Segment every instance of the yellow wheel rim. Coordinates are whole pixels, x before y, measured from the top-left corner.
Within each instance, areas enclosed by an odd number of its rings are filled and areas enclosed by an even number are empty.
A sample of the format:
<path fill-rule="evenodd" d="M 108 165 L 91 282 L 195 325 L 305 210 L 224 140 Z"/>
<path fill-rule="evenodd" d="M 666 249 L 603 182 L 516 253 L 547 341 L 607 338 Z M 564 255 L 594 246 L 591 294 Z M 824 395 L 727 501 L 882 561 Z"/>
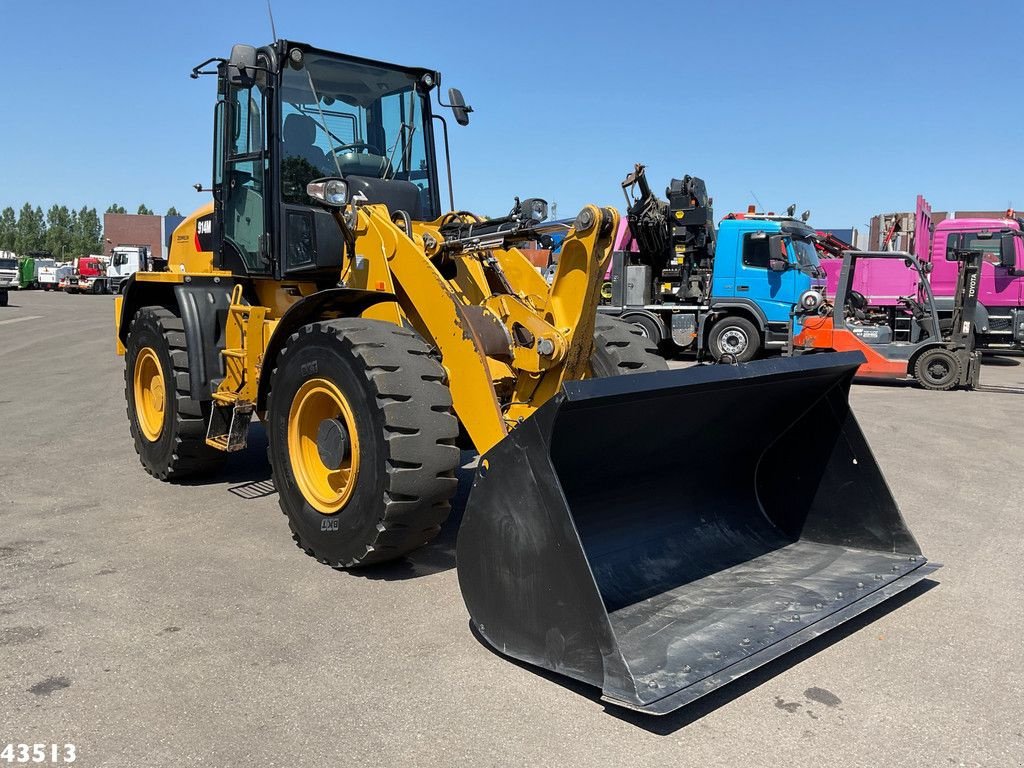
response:
<path fill-rule="evenodd" d="M 288 417 L 288 450 L 292 472 L 300 491 L 309 504 L 323 514 L 332 514 L 340 510 L 350 499 L 356 484 L 359 466 L 359 444 L 353 411 L 346 398 L 332 382 L 321 378 L 316 378 L 305 381 L 293 398 Z M 338 467 L 329 467 L 323 461 L 318 444 L 318 436 L 322 422 L 336 420 L 343 425 L 348 437 L 349 449 Z"/>
<path fill-rule="evenodd" d="M 133 378 L 135 408 L 138 425 L 145 438 L 152 443 L 160 437 L 164 426 L 166 391 L 165 381 L 158 356 L 152 348 L 146 346 L 136 356 Z"/>

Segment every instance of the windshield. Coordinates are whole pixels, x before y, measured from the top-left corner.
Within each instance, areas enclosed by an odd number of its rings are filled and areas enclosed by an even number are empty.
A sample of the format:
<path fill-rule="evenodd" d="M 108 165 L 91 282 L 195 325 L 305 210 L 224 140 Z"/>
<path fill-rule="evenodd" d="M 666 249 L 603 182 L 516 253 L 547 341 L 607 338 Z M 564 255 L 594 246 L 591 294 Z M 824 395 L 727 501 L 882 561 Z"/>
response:
<path fill-rule="evenodd" d="M 428 96 L 416 89 L 418 77 L 413 73 L 392 70 L 308 52 L 302 69 L 284 68 L 281 93 L 282 178 L 285 202 L 306 203 L 305 186 L 308 181 L 323 176 L 351 175 L 410 182 L 420 189 L 421 215 L 427 221 L 437 217 L 427 141 Z"/>
<path fill-rule="evenodd" d="M 17 263 L 16 259 L 4 258 L 0 260 L 0 269 L 7 270 L 13 270 L 17 269 Z"/>
<path fill-rule="evenodd" d="M 798 263 L 801 267 L 809 267 L 816 268 L 820 266 L 820 262 L 816 249 L 811 241 L 794 238 L 792 241 Z"/>

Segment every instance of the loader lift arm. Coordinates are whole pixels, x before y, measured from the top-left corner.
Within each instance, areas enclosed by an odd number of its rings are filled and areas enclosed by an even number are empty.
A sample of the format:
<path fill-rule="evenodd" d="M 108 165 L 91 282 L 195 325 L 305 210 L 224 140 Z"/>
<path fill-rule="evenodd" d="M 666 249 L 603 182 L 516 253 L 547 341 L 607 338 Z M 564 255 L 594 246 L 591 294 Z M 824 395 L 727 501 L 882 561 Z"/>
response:
<path fill-rule="evenodd" d="M 358 236 L 379 245 L 389 266 L 383 282 L 399 299 L 394 303 L 370 309 L 366 315 L 399 321 L 403 317 L 439 350 L 449 376 L 454 408 L 478 450 L 487 451 L 559 390 L 565 381 L 586 377 L 592 346 L 600 280 L 609 259 L 619 216 L 614 209 L 588 206 L 581 211 L 565 241 L 558 269 L 550 288 L 512 243 L 533 238 L 535 229 L 529 228 L 482 241 L 445 241 L 440 228 L 418 224 L 410 237 L 396 223 L 385 207 L 367 206 L 359 208 Z M 433 260 L 424 257 L 425 243 L 433 242 L 458 251 L 454 259 L 462 263 L 455 280 L 447 281 Z M 503 407 L 495 391 L 495 379 L 512 379 L 511 397 Z M 499 322 L 508 348 L 495 352 L 494 322 Z M 470 300 L 473 295 L 485 297 L 478 305 Z M 488 280 L 488 272 L 504 279 Z M 507 289 L 492 292 L 495 283 Z M 343 213 L 338 212 L 339 223 L 344 226 Z"/>

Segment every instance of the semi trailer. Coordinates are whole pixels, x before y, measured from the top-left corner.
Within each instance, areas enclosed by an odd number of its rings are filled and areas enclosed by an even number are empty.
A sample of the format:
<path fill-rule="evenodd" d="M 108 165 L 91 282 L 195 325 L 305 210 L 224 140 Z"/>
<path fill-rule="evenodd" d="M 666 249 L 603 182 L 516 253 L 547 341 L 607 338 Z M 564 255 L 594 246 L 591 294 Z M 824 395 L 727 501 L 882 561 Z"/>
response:
<path fill-rule="evenodd" d="M 744 363 L 768 350 L 783 351 L 801 328 L 800 309 L 810 296 L 823 296 L 826 278 L 814 247 L 816 231 L 792 215 L 759 214 L 753 211 L 729 214 L 714 230 L 712 202 L 703 180 L 689 175 L 671 181 L 663 201 L 652 193 L 641 164 L 622 182 L 627 200 L 627 217 L 616 243 L 598 311 L 630 321 L 664 351 L 707 351 L 716 361 L 727 357 Z"/>

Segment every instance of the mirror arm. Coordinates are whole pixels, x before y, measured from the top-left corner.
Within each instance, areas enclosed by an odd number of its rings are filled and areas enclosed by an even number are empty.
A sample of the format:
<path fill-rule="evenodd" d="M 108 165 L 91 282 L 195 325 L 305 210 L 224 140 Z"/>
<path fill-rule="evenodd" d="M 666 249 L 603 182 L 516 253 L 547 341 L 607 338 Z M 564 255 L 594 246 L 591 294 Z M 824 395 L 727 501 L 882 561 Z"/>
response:
<path fill-rule="evenodd" d="M 193 67 L 190 76 L 191 79 L 197 79 L 201 75 L 213 75 L 218 74 L 218 70 L 203 70 L 203 67 L 215 62 L 222 64 L 228 63 L 226 59 L 218 57 L 212 57 Z"/>

